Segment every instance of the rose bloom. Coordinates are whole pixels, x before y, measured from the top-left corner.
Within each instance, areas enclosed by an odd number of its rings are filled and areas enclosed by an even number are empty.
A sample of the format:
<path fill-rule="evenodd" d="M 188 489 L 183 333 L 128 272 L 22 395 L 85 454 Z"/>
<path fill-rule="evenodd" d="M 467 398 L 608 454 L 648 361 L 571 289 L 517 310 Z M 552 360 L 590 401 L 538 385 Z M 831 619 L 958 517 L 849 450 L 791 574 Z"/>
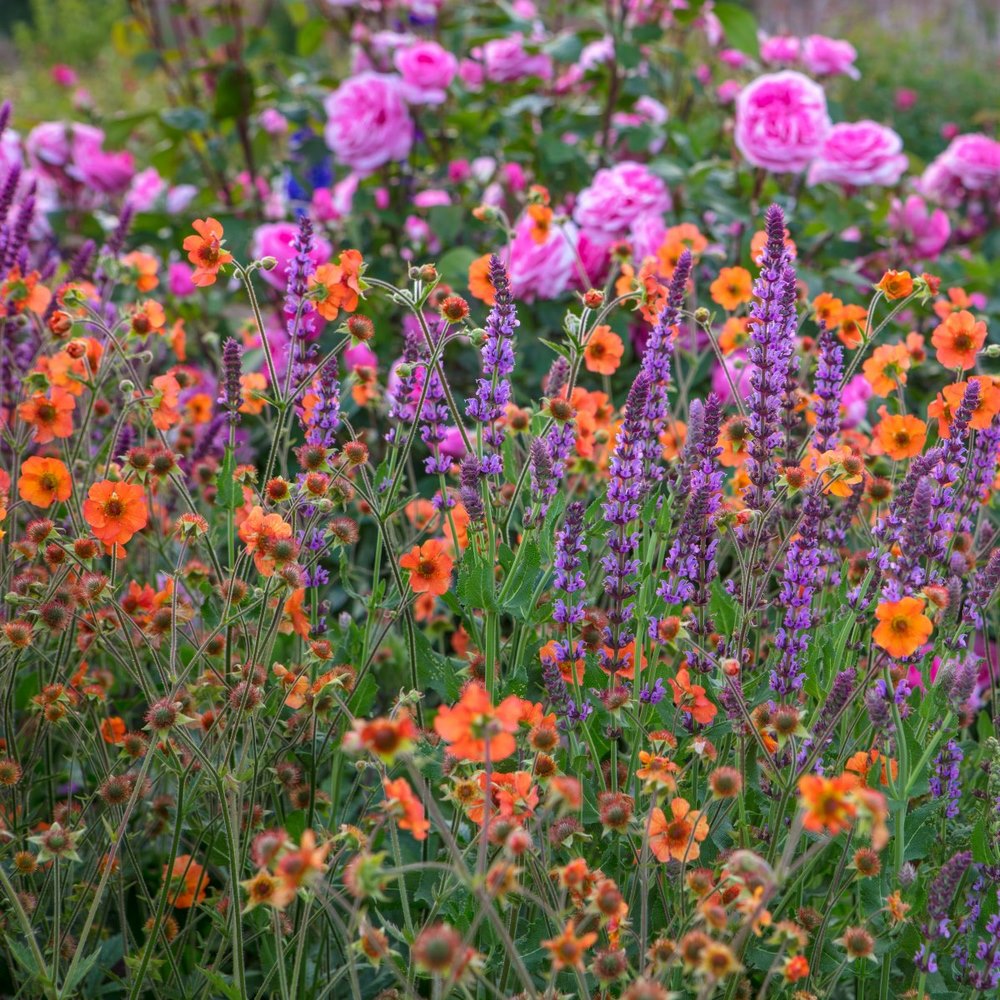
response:
<path fill-rule="evenodd" d="M 270 256 L 277 260 L 277 266 L 270 271 L 261 271 L 264 280 L 276 288 L 284 290 L 286 286 L 288 265 L 296 254 L 291 244 L 298 231 L 298 225 L 288 222 L 276 222 L 262 225 L 255 230 L 250 254 L 255 258 Z M 309 256 L 315 265 L 319 266 L 329 261 L 332 255 L 332 247 L 323 237 L 314 234 L 313 239 L 314 248 Z"/>
<path fill-rule="evenodd" d="M 660 216 L 671 208 L 671 199 L 665 183 L 644 165 L 630 161 L 624 161 L 611 168 L 598 170 L 589 186 L 579 193 L 574 212 L 574 218 L 581 226 L 615 235 L 623 234 L 639 217 L 650 215 Z"/>
<path fill-rule="evenodd" d="M 919 257 L 931 260 L 935 259 L 946 246 L 951 233 L 951 226 L 947 213 L 942 209 L 938 208 L 931 211 L 924 200 L 916 194 L 907 197 L 903 203 L 893 198 L 888 216 L 889 227 L 895 232 L 900 234 L 903 243 L 912 249 L 913 253 Z"/>
<path fill-rule="evenodd" d="M 791 65 L 798 61 L 801 45 L 800 40 L 794 36 L 773 36 L 762 41 L 760 45 L 760 52 L 761 60 L 769 66 L 778 65 Z"/>
<path fill-rule="evenodd" d="M 853 45 L 845 40 L 834 39 L 820 35 L 810 35 L 803 42 L 801 55 L 803 64 L 809 72 L 819 76 L 828 75 L 845 75 L 857 80 L 861 76 L 854 63 L 857 58 L 857 52 Z"/>
<path fill-rule="evenodd" d="M 873 121 L 864 120 L 854 123 L 838 123 L 831 128 L 823 143 L 818 156 L 809 169 L 808 184 L 835 183 L 847 187 L 862 187 L 867 185 L 894 186 L 908 167 L 908 159 L 902 152 L 902 140 L 896 132 Z"/>
<path fill-rule="evenodd" d="M 561 295 L 569 286 L 576 272 L 576 259 L 574 249 L 577 236 L 576 227 L 571 224 L 551 227 L 542 243 L 537 242 L 533 234 L 534 224 L 530 216 L 524 215 L 515 227 L 515 234 L 510 246 L 510 257 L 508 266 L 512 292 L 516 299 L 531 302 L 537 299 L 554 299 Z"/>
<path fill-rule="evenodd" d="M 388 162 L 406 159 L 412 146 L 414 135 L 414 125 L 406 105 L 401 78 L 394 75 L 364 72 L 343 82 L 340 87 L 325 99 L 324 105 L 328 118 L 324 133 L 327 144 L 337 160 L 362 175 L 369 174 Z"/>
<path fill-rule="evenodd" d="M 818 155 L 830 126 L 825 94 L 821 86 L 794 70 L 759 77 L 746 86 L 739 94 L 736 105 L 735 142 L 743 157 L 753 165 L 775 172 L 801 172 Z"/>
<path fill-rule="evenodd" d="M 966 193 L 990 189 L 1000 184 L 1000 142 L 982 134 L 969 133 L 955 137 L 945 151 L 929 164 L 920 180 L 920 188 L 927 195 L 951 203 L 958 202 Z"/>
<path fill-rule="evenodd" d="M 483 45 L 480 51 L 473 50 L 473 55 L 481 56 L 486 78 L 494 83 L 513 82 L 533 76 L 546 80 L 552 79 L 553 71 L 551 58 L 545 54 L 530 54 L 524 48 L 522 35 L 517 32 L 506 37 L 492 40 Z"/>
<path fill-rule="evenodd" d="M 456 57 L 434 41 L 420 41 L 413 45 L 397 50 L 394 57 L 394 65 L 403 78 L 406 98 L 413 104 L 440 104 L 444 102 L 447 89 L 456 75 L 458 64 Z"/>

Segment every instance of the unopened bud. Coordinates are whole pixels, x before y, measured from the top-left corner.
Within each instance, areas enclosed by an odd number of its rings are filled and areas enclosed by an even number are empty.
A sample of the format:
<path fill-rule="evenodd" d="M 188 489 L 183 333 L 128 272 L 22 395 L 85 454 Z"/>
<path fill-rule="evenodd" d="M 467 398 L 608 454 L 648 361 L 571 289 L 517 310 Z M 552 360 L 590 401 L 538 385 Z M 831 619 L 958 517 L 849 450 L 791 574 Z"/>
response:
<path fill-rule="evenodd" d="M 706 307 L 700 307 L 695 310 L 694 317 L 696 323 L 703 325 L 709 321 L 711 313 Z"/>
<path fill-rule="evenodd" d="M 267 256 L 260 259 L 260 268 L 266 271 L 273 271 L 277 266 L 278 260 L 273 256 Z"/>

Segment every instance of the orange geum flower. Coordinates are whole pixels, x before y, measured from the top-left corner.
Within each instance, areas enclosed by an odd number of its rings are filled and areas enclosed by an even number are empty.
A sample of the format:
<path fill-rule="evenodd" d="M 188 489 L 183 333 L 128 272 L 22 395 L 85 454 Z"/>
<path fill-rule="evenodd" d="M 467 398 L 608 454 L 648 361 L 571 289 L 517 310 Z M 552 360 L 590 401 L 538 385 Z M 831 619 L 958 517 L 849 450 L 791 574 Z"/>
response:
<path fill-rule="evenodd" d="M 430 823 L 425 817 L 424 806 L 404 777 L 393 780 L 385 779 L 382 784 L 386 797 L 385 809 L 392 816 L 396 818 L 399 828 L 411 832 L 415 840 L 425 840 L 430 829 Z"/>
<path fill-rule="evenodd" d="M 570 921 L 566 925 L 563 932 L 555 938 L 543 941 L 541 945 L 549 951 L 554 971 L 566 968 L 581 968 L 586 950 L 594 944 L 599 936 L 593 931 L 577 936 L 574 922 Z"/>
<path fill-rule="evenodd" d="M 910 656 L 928 640 L 933 630 L 933 622 L 924 614 L 925 602 L 915 597 L 905 597 L 898 601 L 880 603 L 876 609 L 876 617 L 879 623 L 874 630 L 873 639 L 875 644 L 896 659 Z"/>
<path fill-rule="evenodd" d="M 813 313 L 816 321 L 822 323 L 830 330 L 839 327 L 844 308 L 844 304 L 841 299 L 834 297 L 831 293 L 823 292 L 816 296 L 812 304 Z"/>
<path fill-rule="evenodd" d="M 108 547 L 116 546 L 118 556 L 124 553 L 122 548 L 135 534 L 146 526 L 149 517 L 144 490 L 142 485 L 104 480 L 92 485 L 82 506 L 83 516 L 97 538 Z"/>
<path fill-rule="evenodd" d="M 968 370 L 974 367 L 977 353 L 981 350 L 986 340 L 987 330 L 985 322 L 981 320 L 977 321 L 971 312 L 964 309 L 950 314 L 933 330 L 932 343 L 936 350 L 938 362 L 947 368 Z"/>
<path fill-rule="evenodd" d="M 173 375 L 168 374 L 154 377 L 152 381 L 152 397 L 150 402 L 153 406 L 152 423 L 159 430 L 167 430 L 181 421 L 182 417 L 178 409 L 181 386 Z"/>
<path fill-rule="evenodd" d="M 127 732 L 127 728 L 123 720 L 119 716 L 114 716 L 103 719 L 100 725 L 100 731 L 102 739 L 107 743 L 113 745 L 121 745 Z"/>
<path fill-rule="evenodd" d="M 722 426 L 717 444 L 723 450 L 719 457 L 719 462 L 725 467 L 738 467 L 744 463 L 748 455 L 749 433 L 749 427 L 745 417 L 737 415 L 728 419 Z"/>
<path fill-rule="evenodd" d="M 927 436 L 927 425 L 920 419 L 911 415 L 888 415 L 883 407 L 879 411 L 883 418 L 875 429 L 876 442 L 883 452 L 896 462 L 918 455 L 922 452 Z"/>
<path fill-rule="evenodd" d="M 417 594 L 426 592 L 437 595 L 443 595 L 450 589 L 453 560 L 444 549 L 442 542 L 436 539 L 430 539 L 419 546 L 415 546 L 399 560 L 400 567 L 410 571 L 409 581 L 411 589 Z"/>
<path fill-rule="evenodd" d="M 662 785 L 672 791 L 677 789 L 677 780 L 676 776 L 679 771 L 679 766 L 668 757 L 654 754 L 647 751 L 640 751 L 638 755 L 641 766 L 636 771 L 636 776 L 648 784 L 655 785 Z"/>
<path fill-rule="evenodd" d="M 866 331 L 867 319 L 867 311 L 864 307 L 856 305 L 845 305 L 841 311 L 838 333 L 840 340 L 849 348 L 856 348 L 863 342 Z"/>
<path fill-rule="evenodd" d="M 32 456 L 23 463 L 18 481 L 18 489 L 21 499 L 45 510 L 54 503 L 68 500 L 72 491 L 72 480 L 67 466 L 59 459 Z"/>
<path fill-rule="evenodd" d="M 484 254 L 473 261 L 469 268 L 468 288 L 472 296 L 478 299 L 491 308 L 495 302 L 495 290 L 489 277 L 491 254 Z"/>
<path fill-rule="evenodd" d="M 276 544 L 292 538 L 292 526 L 286 522 L 277 513 L 265 514 L 261 506 L 254 506 L 239 528 L 239 536 L 246 546 L 246 553 L 253 555 L 255 564 L 259 572 L 266 577 L 273 576 L 277 560 L 275 549 Z M 294 558 L 294 554 L 290 552 L 290 558 Z"/>
<path fill-rule="evenodd" d="M 19 265 L 15 265 L 8 273 L 6 279 L 0 286 L 0 316 L 20 314 L 27 310 L 40 316 L 45 313 L 51 301 L 51 292 L 40 280 L 40 274 L 36 269 L 23 276 Z"/>
<path fill-rule="evenodd" d="M 1000 386 L 995 379 L 988 376 L 974 376 L 967 381 L 959 382 L 945 387 L 943 391 L 945 406 L 937 410 L 929 409 L 929 415 L 937 417 L 946 417 L 946 427 L 941 428 L 941 437 L 950 437 L 950 424 L 953 414 L 959 409 L 969 383 L 977 383 L 979 390 L 978 399 L 969 422 L 970 427 L 977 430 L 984 430 L 989 427 L 993 419 L 1000 410 Z"/>
<path fill-rule="evenodd" d="M 734 317 L 727 318 L 718 336 L 718 344 L 724 355 L 728 355 L 741 348 L 745 347 L 750 338 L 750 325 L 748 317 Z"/>
<path fill-rule="evenodd" d="M 160 303 L 151 299 L 138 304 L 131 316 L 130 325 L 131 333 L 138 337 L 144 337 L 150 334 L 159 334 L 163 333 L 166 321 L 164 309 Z"/>
<path fill-rule="evenodd" d="M 899 386 L 905 385 L 907 380 L 906 373 L 911 364 L 912 356 L 906 345 L 902 343 L 888 345 L 881 345 L 875 348 L 871 356 L 863 364 L 863 374 L 877 396 L 887 396 Z"/>
<path fill-rule="evenodd" d="M 659 861 L 665 862 L 672 858 L 682 863 L 698 859 L 700 855 L 699 842 L 704 841 L 709 833 L 709 822 L 700 811 L 692 810 L 685 798 L 675 797 L 670 802 L 671 817 L 667 817 L 662 809 L 657 807 L 652 810 L 649 826 L 649 848 Z"/>
<path fill-rule="evenodd" d="M 317 300 L 317 311 L 327 320 L 335 320 L 341 309 L 351 313 L 357 308 L 360 296 L 365 287 L 362 277 L 365 266 L 360 251 L 353 249 L 341 251 L 337 264 L 329 263 L 320 265 L 310 279 L 310 286 L 323 294 Z"/>
<path fill-rule="evenodd" d="M 197 235 L 189 236 L 183 241 L 183 249 L 187 251 L 190 262 L 196 266 L 191 276 L 193 284 L 200 287 L 206 287 L 215 283 L 221 267 L 231 262 L 233 258 L 230 253 L 222 249 L 224 231 L 222 225 L 215 219 L 210 217 L 204 220 L 196 220 L 191 224 Z"/>
<path fill-rule="evenodd" d="M 717 713 L 717 708 L 705 695 L 705 688 L 691 683 L 689 670 L 683 666 L 678 672 L 676 679 L 670 677 L 668 681 L 674 692 L 674 704 L 683 712 L 690 714 L 696 722 L 704 725 L 710 723 Z"/>
<path fill-rule="evenodd" d="M 493 763 L 512 756 L 517 746 L 513 733 L 518 731 L 522 700 L 511 695 L 494 708 L 484 687 L 478 683 L 470 683 L 464 690 L 460 699 L 453 707 L 441 706 L 434 720 L 434 729 L 443 740 L 449 744 L 449 753 L 456 758 L 483 762 L 488 755 Z"/>
<path fill-rule="evenodd" d="M 73 434 L 73 420 L 72 416 L 76 403 L 73 395 L 60 387 L 52 387 L 49 397 L 41 392 L 34 393 L 29 399 L 18 406 L 18 417 L 34 427 L 35 442 L 39 444 L 48 443 L 57 438 L 61 439 L 69 437 Z"/>
<path fill-rule="evenodd" d="M 814 832 L 826 832 L 833 836 L 851 827 L 856 815 L 856 806 L 850 794 L 856 783 L 856 779 L 849 776 L 828 777 L 814 774 L 801 776 L 798 786 L 802 804 L 805 811 L 803 822 L 805 829 Z"/>
<path fill-rule="evenodd" d="M 205 898 L 209 880 L 203 866 L 193 860 L 191 855 L 186 854 L 176 857 L 169 875 L 167 865 L 163 870 L 163 879 L 170 881 L 166 899 L 177 909 L 188 909 L 202 902 Z"/>
<path fill-rule="evenodd" d="M 399 754 L 408 752 L 419 733 L 410 715 L 402 714 L 397 718 L 382 717 L 370 720 L 356 719 L 351 730 L 346 733 L 343 742 L 343 748 L 349 752 L 357 752 L 367 750 L 377 756 L 387 765 L 391 765 Z"/>
<path fill-rule="evenodd" d="M 239 412 L 258 416 L 262 412 L 268 401 L 266 396 L 267 380 L 263 374 L 258 372 L 251 372 L 240 377 L 241 394 L 243 401 L 239 408 Z"/>
<path fill-rule="evenodd" d="M 875 285 L 876 289 L 880 290 L 888 301 L 893 301 L 904 298 L 913 292 L 914 282 L 911 274 L 907 271 L 898 271 L 890 269 L 885 272 L 879 282 Z"/>
<path fill-rule="evenodd" d="M 752 297 L 752 278 L 750 272 L 742 267 L 726 267 L 721 269 L 717 278 L 710 284 L 710 294 L 713 301 L 728 311 L 734 311 L 739 305 L 749 302 Z"/>
<path fill-rule="evenodd" d="M 143 294 L 156 288 L 159 283 L 157 275 L 159 264 L 158 259 L 153 255 L 139 251 L 134 251 L 121 258 L 121 265 L 130 270 L 137 290 Z"/>
<path fill-rule="evenodd" d="M 862 782 L 867 782 L 869 770 L 881 760 L 880 784 L 888 785 L 890 770 L 894 781 L 898 773 L 898 763 L 895 759 L 882 756 L 877 749 L 872 748 L 869 752 L 858 751 L 849 758 L 845 765 L 845 772 L 856 774 Z"/>
<path fill-rule="evenodd" d="M 624 345 L 620 337 L 606 325 L 598 325 L 592 331 L 584 349 L 584 361 L 586 369 L 591 372 L 603 375 L 612 375 L 619 367 L 624 351 Z"/>
<path fill-rule="evenodd" d="M 852 496 L 852 487 L 863 481 L 865 473 L 863 460 L 846 446 L 841 446 L 814 457 L 816 470 L 822 477 L 824 492 L 844 498 Z"/>
<path fill-rule="evenodd" d="M 247 902 L 242 912 L 246 913 L 261 905 L 269 906 L 277 910 L 283 910 L 295 897 L 295 890 L 283 881 L 279 876 L 273 875 L 262 869 L 253 878 L 239 883 L 247 895 Z"/>
<path fill-rule="evenodd" d="M 287 886 L 295 890 L 311 881 L 326 870 L 325 860 L 331 848 L 329 843 L 317 848 L 315 832 L 307 828 L 301 835 L 299 847 L 282 855 L 277 864 L 275 874 L 279 876 Z"/>

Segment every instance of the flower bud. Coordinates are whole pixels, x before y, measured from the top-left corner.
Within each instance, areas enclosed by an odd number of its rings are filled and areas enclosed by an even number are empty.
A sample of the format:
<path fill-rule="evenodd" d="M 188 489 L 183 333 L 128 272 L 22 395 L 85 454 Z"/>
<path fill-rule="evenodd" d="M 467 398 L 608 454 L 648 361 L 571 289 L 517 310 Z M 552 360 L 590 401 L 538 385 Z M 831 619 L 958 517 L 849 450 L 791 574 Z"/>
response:
<path fill-rule="evenodd" d="M 267 256 L 260 259 L 260 268 L 266 271 L 273 271 L 277 266 L 277 259 L 273 256 Z"/>

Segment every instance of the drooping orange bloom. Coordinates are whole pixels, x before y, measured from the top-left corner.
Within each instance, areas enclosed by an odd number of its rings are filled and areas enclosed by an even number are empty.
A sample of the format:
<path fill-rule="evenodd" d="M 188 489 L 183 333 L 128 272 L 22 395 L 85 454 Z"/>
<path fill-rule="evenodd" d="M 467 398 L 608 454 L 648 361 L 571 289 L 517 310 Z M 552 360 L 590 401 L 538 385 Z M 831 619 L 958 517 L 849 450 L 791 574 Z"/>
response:
<path fill-rule="evenodd" d="M 596 941 L 598 936 L 596 932 L 591 931 L 578 936 L 575 930 L 575 925 L 573 921 L 569 921 L 562 932 L 558 937 L 543 941 L 542 944 L 550 953 L 553 970 L 560 970 L 566 968 L 582 968 L 582 964 L 585 953 Z"/>
<path fill-rule="evenodd" d="M 154 377 L 152 381 L 152 398 L 153 410 L 151 419 L 154 426 L 161 430 L 167 430 L 181 421 L 182 416 L 178 409 L 181 387 L 175 376 L 168 374 Z"/>
<path fill-rule="evenodd" d="M 189 236 L 183 241 L 183 248 L 188 254 L 189 261 L 196 266 L 191 276 L 192 284 L 201 287 L 206 287 L 215 283 L 221 267 L 231 262 L 233 258 L 229 252 L 222 249 L 224 241 L 223 226 L 215 219 L 210 217 L 204 220 L 197 219 L 191 224 L 197 235 Z"/>
<path fill-rule="evenodd" d="M 468 286 L 471 295 L 483 302 L 488 306 L 492 307 L 495 302 L 495 290 L 489 277 L 491 254 L 484 254 L 473 261 L 469 268 Z"/>
<path fill-rule="evenodd" d="M 82 506 L 83 516 L 97 538 L 109 548 L 115 546 L 116 554 L 121 555 L 125 552 L 122 546 L 128 543 L 135 534 L 146 526 L 149 515 L 143 486 L 137 484 L 104 480 L 92 485 Z"/>
<path fill-rule="evenodd" d="M 120 745 L 125 737 L 127 730 L 125 722 L 119 716 L 114 716 L 103 719 L 100 725 L 100 732 L 103 740 L 107 743 L 113 745 Z"/>
<path fill-rule="evenodd" d="M 986 322 L 976 319 L 972 313 L 966 310 L 960 310 L 949 314 L 934 330 L 932 336 L 932 343 L 936 350 L 938 362 L 947 368 L 968 370 L 974 367 L 977 353 L 983 348 L 987 334 Z"/>
<path fill-rule="evenodd" d="M 176 857 L 169 875 L 167 866 L 163 866 L 163 880 L 169 880 L 169 887 L 167 891 L 167 899 L 176 909 L 188 909 L 204 901 L 209 880 L 203 866 L 193 860 L 191 855 L 186 854 Z"/>
<path fill-rule="evenodd" d="M 932 620 L 924 614 L 925 602 L 915 597 L 905 597 L 898 601 L 880 603 L 876 609 L 876 617 L 879 623 L 873 632 L 873 642 L 895 659 L 910 656 L 928 640 L 933 630 Z"/>
<path fill-rule="evenodd" d="M 863 374 L 877 396 L 887 396 L 898 387 L 906 384 L 908 371 L 912 360 L 911 353 L 903 343 L 888 345 L 881 345 L 875 348 L 871 356 L 863 364 Z"/>
<path fill-rule="evenodd" d="M 144 337 L 150 334 L 163 334 L 166 321 L 165 312 L 162 305 L 154 300 L 150 299 L 136 305 L 130 320 L 130 332 L 139 337 Z"/>
<path fill-rule="evenodd" d="M 360 295 L 363 291 L 362 274 L 365 266 L 360 251 L 353 249 L 341 251 L 337 264 L 329 263 L 320 265 L 310 280 L 311 287 L 323 289 L 323 297 L 317 301 L 317 311 L 326 319 L 330 321 L 335 320 L 341 310 L 352 312 L 357 308 Z"/>
<path fill-rule="evenodd" d="M 394 780 L 384 779 L 383 786 L 386 798 L 386 811 L 395 818 L 400 829 L 410 831 L 415 839 L 419 841 L 425 840 L 430 829 L 430 822 L 426 819 L 423 805 L 405 778 L 399 778 Z"/>
<path fill-rule="evenodd" d="M 57 459 L 32 456 L 23 463 L 18 481 L 18 489 L 21 499 L 45 510 L 54 503 L 68 500 L 72 491 L 72 480 L 68 469 L 64 463 Z"/>
<path fill-rule="evenodd" d="M 452 557 L 448 555 L 441 541 L 437 539 L 430 539 L 419 546 L 415 546 L 400 559 L 399 565 L 410 572 L 409 580 L 411 589 L 416 593 L 429 593 L 441 596 L 449 591 L 451 583 L 451 573 L 454 563 Z"/>
<path fill-rule="evenodd" d="M 882 292 L 887 301 L 893 301 L 904 298 L 913 292 L 914 282 L 909 271 L 898 271 L 890 269 L 885 272 L 875 287 Z"/>
<path fill-rule="evenodd" d="M 639 758 L 640 766 L 636 771 L 636 776 L 647 784 L 664 786 L 674 792 L 677 787 L 677 780 L 676 776 L 680 770 L 678 765 L 670 758 L 645 751 L 639 751 Z"/>
<path fill-rule="evenodd" d="M 927 427 L 924 421 L 911 415 L 887 415 L 883 407 L 880 411 L 883 417 L 875 429 L 876 442 L 883 452 L 896 462 L 918 455 L 922 452 L 927 436 Z"/>
<path fill-rule="evenodd" d="M 709 832 L 709 822 L 700 811 L 692 810 L 689 803 L 684 798 L 676 797 L 670 801 L 670 818 L 666 816 L 663 810 L 657 807 L 652 810 L 649 828 L 649 848 L 659 861 L 665 862 L 672 858 L 680 863 L 697 860 L 700 855 L 700 842 L 705 840 Z"/>
<path fill-rule="evenodd" d="M 44 444 L 58 438 L 63 439 L 71 436 L 73 432 L 73 419 L 72 415 L 76 405 L 73 395 L 61 388 L 52 387 L 48 396 L 41 392 L 34 393 L 29 399 L 18 406 L 18 417 L 34 427 L 34 441 L 39 444 Z"/>
<path fill-rule="evenodd" d="M 825 832 L 834 836 L 850 827 L 858 811 L 850 793 L 856 782 L 849 777 L 841 776 L 832 777 L 810 774 L 800 778 L 798 787 L 804 812 L 803 824 L 806 829 L 816 833 Z"/>
<path fill-rule="evenodd" d="M 728 311 L 734 311 L 742 304 L 749 302 L 752 297 L 752 278 L 750 272 L 742 267 L 727 267 L 721 269 L 717 278 L 710 284 L 710 294 L 713 301 Z"/>
<path fill-rule="evenodd" d="M 516 696 L 509 696 L 494 708 L 484 687 L 478 683 L 470 683 L 464 690 L 460 699 L 453 707 L 441 706 L 434 720 L 434 729 L 449 746 L 449 753 L 456 758 L 483 762 L 488 754 L 492 762 L 500 761 L 512 755 L 517 747 L 513 734 L 518 730 L 522 701 Z"/>
<path fill-rule="evenodd" d="M 717 713 L 717 707 L 705 695 L 705 687 L 691 683 L 688 667 L 683 667 L 678 671 L 676 679 L 669 677 L 668 681 L 673 690 L 673 699 L 676 706 L 693 717 L 695 721 L 703 725 L 710 723 Z"/>
<path fill-rule="evenodd" d="M 593 328 L 584 350 L 584 363 L 589 372 L 605 375 L 612 375 L 619 367 L 624 351 L 624 345 L 620 337 L 607 325 L 600 325 Z"/>
<path fill-rule="evenodd" d="M 867 311 L 864 307 L 856 305 L 846 305 L 841 309 L 838 337 L 846 346 L 853 349 L 859 346 L 864 340 L 867 322 Z"/>
<path fill-rule="evenodd" d="M 261 574 L 266 577 L 272 576 L 276 567 L 275 544 L 292 537 L 292 526 L 285 522 L 278 513 L 265 514 L 261 506 L 254 506 L 239 528 L 239 537 L 245 543 L 247 555 L 253 555 L 256 567 Z"/>

